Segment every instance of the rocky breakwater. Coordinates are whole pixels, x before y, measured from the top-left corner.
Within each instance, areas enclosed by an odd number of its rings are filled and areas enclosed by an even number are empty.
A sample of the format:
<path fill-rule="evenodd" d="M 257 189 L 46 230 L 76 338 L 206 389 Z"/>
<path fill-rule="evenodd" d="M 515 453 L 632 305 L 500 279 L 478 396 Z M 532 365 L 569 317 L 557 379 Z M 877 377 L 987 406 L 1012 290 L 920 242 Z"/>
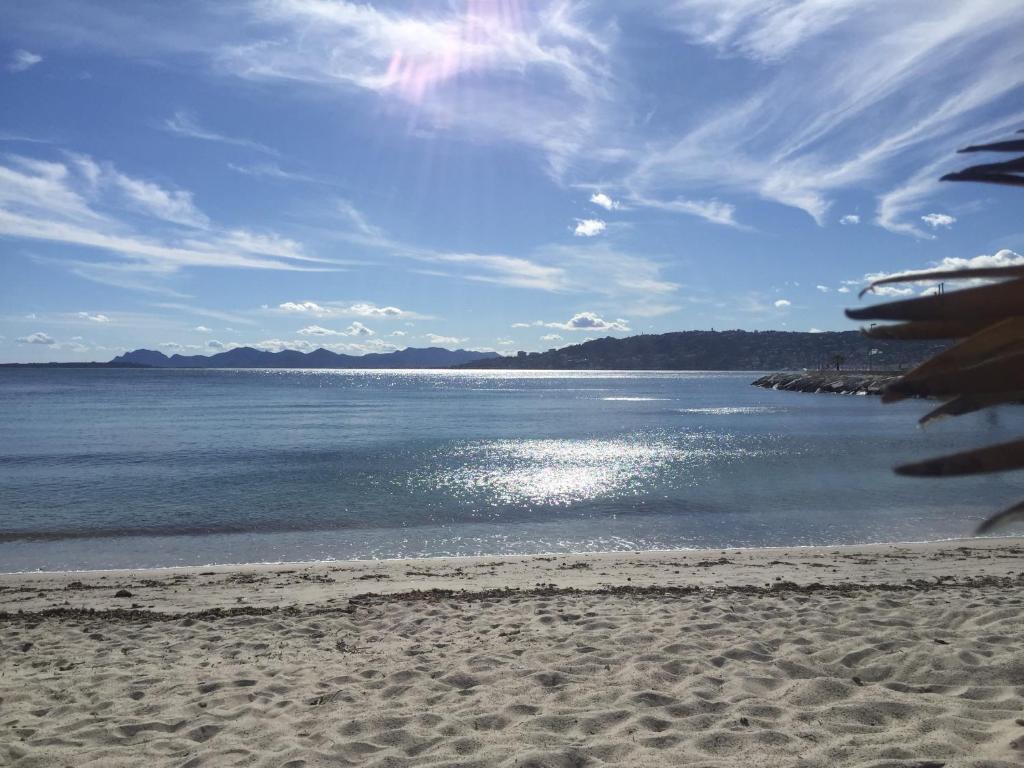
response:
<path fill-rule="evenodd" d="M 889 372 L 800 371 L 772 373 L 761 377 L 754 381 L 752 385 L 770 389 L 801 392 L 864 395 L 880 395 L 888 385 L 897 379 L 899 375 Z"/>

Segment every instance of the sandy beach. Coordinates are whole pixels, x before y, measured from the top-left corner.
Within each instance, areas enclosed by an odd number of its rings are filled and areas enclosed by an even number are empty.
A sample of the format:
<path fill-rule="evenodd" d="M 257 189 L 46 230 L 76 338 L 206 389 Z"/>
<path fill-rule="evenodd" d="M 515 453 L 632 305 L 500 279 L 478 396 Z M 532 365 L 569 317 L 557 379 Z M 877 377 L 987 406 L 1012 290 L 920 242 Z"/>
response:
<path fill-rule="evenodd" d="M 348 562 L 106 572 L 4 574 L 0 583 L 0 764 L 18 766 L 650 766 L 683 765 L 720 766 L 1024 766 L 1024 543 L 1017 538 L 907 545 Z"/>

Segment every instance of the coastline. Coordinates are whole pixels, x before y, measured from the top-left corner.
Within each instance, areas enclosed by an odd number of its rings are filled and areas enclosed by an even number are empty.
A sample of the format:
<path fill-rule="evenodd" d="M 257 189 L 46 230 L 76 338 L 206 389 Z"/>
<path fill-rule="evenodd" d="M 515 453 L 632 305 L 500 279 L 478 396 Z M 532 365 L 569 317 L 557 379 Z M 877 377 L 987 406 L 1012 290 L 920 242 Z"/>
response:
<path fill-rule="evenodd" d="M 567 554 L 563 553 L 205 565 L 142 568 L 0 573 L 0 614 L 58 609 L 101 611 L 145 604 L 146 610 L 186 612 L 243 604 L 262 607 L 307 606 L 371 593 L 384 595 L 433 590 L 461 590 L 471 594 L 499 589 L 528 590 L 539 585 L 563 590 L 598 590 L 621 587 L 726 588 L 770 585 L 773 580 L 800 585 L 825 584 L 897 585 L 907 578 L 922 579 L 949 576 L 951 562 L 957 562 L 957 578 L 1006 577 L 1024 571 L 1024 537 L 1002 537 L 852 545 L 625 551 Z M 118 588 L 133 591 L 131 600 L 111 598 Z"/>

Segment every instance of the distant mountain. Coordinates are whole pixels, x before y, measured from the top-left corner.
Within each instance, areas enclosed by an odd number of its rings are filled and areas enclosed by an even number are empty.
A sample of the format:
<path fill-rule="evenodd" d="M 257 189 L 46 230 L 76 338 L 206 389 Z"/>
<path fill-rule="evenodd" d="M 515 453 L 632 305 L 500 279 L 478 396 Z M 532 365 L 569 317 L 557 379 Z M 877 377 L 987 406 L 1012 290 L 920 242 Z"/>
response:
<path fill-rule="evenodd" d="M 113 358 L 111 364 L 131 364 L 169 368 L 304 368 L 308 369 L 335 368 L 353 369 L 360 368 L 447 368 L 472 362 L 500 357 L 495 353 L 437 348 L 410 348 L 389 353 L 374 353 L 358 356 L 335 353 L 322 348 L 306 353 L 294 350 L 270 352 L 248 347 L 238 347 L 228 351 L 208 356 L 200 355 L 184 356 L 177 353 L 169 357 L 160 351 L 140 349 Z"/>
<path fill-rule="evenodd" d="M 836 355 L 843 357 L 842 369 L 899 370 L 920 362 L 949 345 L 945 342 L 923 341 L 883 341 L 869 339 L 857 331 L 816 333 L 802 332 L 732 330 L 728 331 L 691 331 L 636 336 L 620 339 L 608 337 L 541 353 L 520 352 L 515 356 L 474 361 L 460 366 L 468 368 L 507 369 L 727 370 L 794 370 L 832 366 Z"/>
<path fill-rule="evenodd" d="M 0 363 L 0 368 L 145 368 L 150 366 L 137 363 L 109 362 L 38 362 L 36 363 Z"/>

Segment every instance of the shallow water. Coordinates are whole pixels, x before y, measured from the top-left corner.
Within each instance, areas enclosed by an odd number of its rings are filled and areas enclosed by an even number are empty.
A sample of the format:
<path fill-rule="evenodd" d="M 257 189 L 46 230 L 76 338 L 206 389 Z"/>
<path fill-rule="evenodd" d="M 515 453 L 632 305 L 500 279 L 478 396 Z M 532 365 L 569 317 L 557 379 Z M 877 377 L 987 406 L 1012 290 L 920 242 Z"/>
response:
<path fill-rule="evenodd" d="M 914 422 L 930 406 L 918 401 L 883 407 L 877 398 L 776 392 L 751 387 L 752 373 L 642 373 L 632 372 L 164 370 L 5 369 L 0 379 L 0 569 L 133 567 L 227 562 L 741 546 L 780 546 L 939 539 L 966 535 L 984 516 L 1024 496 L 1024 483 L 1012 476 L 930 481 L 894 477 L 891 464 L 1015 437 L 1024 425 L 1024 409 L 1010 408 L 945 422 L 922 432 Z"/>

